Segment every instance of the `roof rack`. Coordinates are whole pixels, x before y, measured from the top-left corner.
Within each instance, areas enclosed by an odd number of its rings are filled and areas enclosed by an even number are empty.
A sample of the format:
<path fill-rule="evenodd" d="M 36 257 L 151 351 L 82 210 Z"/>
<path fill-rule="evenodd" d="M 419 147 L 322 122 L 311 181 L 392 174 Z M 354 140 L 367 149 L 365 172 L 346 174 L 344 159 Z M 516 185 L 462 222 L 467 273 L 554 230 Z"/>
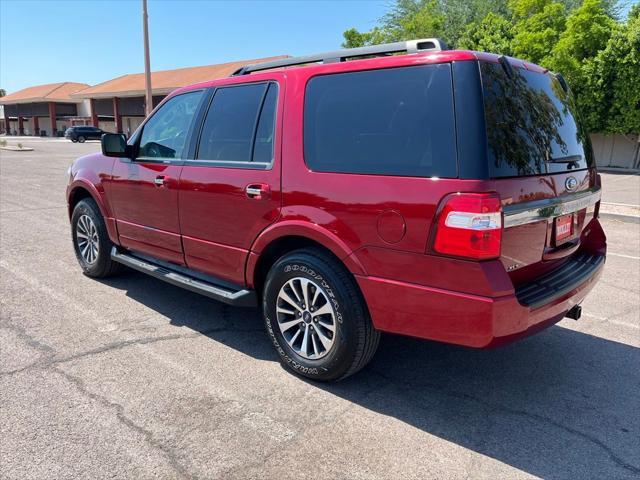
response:
<path fill-rule="evenodd" d="M 286 58 L 262 63 L 246 65 L 235 71 L 232 76 L 245 75 L 254 72 L 276 68 L 322 62 L 327 63 L 342 62 L 352 58 L 371 56 L 389 55 L 395 53 L 415 53 L 423 51 L 430 51 L 435 52 L 449 49 L 444 41 L 437 38 L 427 38 L 377 45 L 339 50 L 311 55 Z"/>

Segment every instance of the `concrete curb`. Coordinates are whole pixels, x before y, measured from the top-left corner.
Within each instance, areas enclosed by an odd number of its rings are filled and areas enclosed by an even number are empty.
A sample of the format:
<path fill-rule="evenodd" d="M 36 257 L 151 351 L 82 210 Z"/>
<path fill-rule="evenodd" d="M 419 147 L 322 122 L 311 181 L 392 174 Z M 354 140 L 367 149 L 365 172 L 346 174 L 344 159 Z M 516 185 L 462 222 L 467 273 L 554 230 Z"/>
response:
<path fill-rule="evenodd" d="M 640 169 L 616 167 L 602 167 L 598 166 L 597 169 L 598 172 L 618 174 L 636 175 L 640 174 Z"/>
<path fill-rule="evenodd" d="M 640 224 L 640 216 L 635 216 L 618 214 L 610 213 L 602 213 L 602 211 L 599 215 L 601 218 L 620 221 L 625 223 L 629 223 Z"/>
<path fill-rule="evenodd" d="M 19 148 L 16 146 L 9 145 L 5 146 L 0 146 L 0 150 L 12 151 L 21 152 L 26 152 L 33 151 L 34 149 L 30 147 L 25 147 Z"/>

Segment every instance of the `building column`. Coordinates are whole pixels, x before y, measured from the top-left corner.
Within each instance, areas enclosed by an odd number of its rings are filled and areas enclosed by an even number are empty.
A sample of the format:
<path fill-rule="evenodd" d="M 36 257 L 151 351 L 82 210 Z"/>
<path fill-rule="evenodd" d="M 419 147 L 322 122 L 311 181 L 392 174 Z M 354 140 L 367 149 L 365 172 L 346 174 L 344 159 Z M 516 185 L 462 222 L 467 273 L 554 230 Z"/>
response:
<path fill-rule="evenodd" d="M 120 114 L 119 107 L 119 100 L 116 96 L 113 99 L 113 109 L 116 132 L 117 133 L 122 133 L 122 118 Z"/>
<path fill-rule="evenodd" d="M 57 136 L 56 115 L 56 107 L 55 102 L 49 102 L 48 106 L 49 108 L 49 114 L 51 125 L 51 134 L 52 138 Z"/>
<path fill-rule="evenodd" d="M 91 121 L 91 125 L 97 128 L 99 127 L 99 121 L 97 112 L 95 99 L 91 98 L 93 99 L 90 99 L 90 109 Z"/>
<path fill-rule="evenodd" d="M 11 133 L 10 128 L 10 120 L 8 116 L 5 116 L 4 121 L 5 128 L 5 132 L 8 136 Z"/>
<path fill-rule="evenodd" d="M 39 118 L 36 116 L 32 116 L 34 132 L 35 136 L 39 136 L 40 135 L 39 122 Z"/>
<path fill-rule="evenodd" d="M 18 118 L 18 135 L 24 135 L 24 130 L 23 117 L 19 115 Z"/>

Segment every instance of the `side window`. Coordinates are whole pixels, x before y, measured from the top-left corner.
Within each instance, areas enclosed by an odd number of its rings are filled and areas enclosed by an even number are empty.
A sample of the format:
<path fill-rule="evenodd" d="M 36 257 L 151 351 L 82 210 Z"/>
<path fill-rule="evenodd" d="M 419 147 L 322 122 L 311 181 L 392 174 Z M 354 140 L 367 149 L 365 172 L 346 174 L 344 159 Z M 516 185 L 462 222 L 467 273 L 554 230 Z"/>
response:
<path fill-rule="evenodd" d="M 181 158 L 189 128 L 194 117 L 203 92 L 197 91 L 179 95 L 168 100 L 149 120 L 144 126 L 140 142 L 139 157 L 152 158 L 164 158 L 168 159 Z"/>
<path fill-rule="evenodd" d="M 215 94 L 206 116 L 202 130 L 197 155 L 198 160 L 226 162 L 270 162 L 272 157 L 275 113 L 277 98 L 277 85 L 263 83 L 219 88 Z"/>
<path fill-rule="evenodd" d="M 277 97 L 278 93 L 276 84 L 270 84 L 266 94 L 257 128 L 252 161 L 266 163 L 270 163 L 273 157 L 273 149 L 275 129 L 275 121 L 277 106 Z"/>
<path fill-rule="evenodd" d="M 312 78 L 306 86 L 304 112 L 304 153 L 306 163 L 312 170 L 326 172 L 416 176 L 457 177 L 457 161 L 451 65 L 439 64 L 326 75 Z"/>

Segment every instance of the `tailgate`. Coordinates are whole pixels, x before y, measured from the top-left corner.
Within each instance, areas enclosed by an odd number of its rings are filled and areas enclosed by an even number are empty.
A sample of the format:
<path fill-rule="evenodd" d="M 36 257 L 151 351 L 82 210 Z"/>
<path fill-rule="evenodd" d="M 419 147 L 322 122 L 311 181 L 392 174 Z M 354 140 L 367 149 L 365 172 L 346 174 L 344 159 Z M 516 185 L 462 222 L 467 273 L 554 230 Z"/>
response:
<path fill-rule="evenodd" d="M 494 190 L 500 194 L 504 215 L 501 260 L 516 285 L 542 275 L 556 267 L 579 249 L 589 222 L 594 216 L 600 193 L 589 136 L 578 119 L 574 100 L 566 85 L 544 69 L 502 57 L 495 61 L 480 61 L 487 148 L 488 175 L 492 180 Z"/>

